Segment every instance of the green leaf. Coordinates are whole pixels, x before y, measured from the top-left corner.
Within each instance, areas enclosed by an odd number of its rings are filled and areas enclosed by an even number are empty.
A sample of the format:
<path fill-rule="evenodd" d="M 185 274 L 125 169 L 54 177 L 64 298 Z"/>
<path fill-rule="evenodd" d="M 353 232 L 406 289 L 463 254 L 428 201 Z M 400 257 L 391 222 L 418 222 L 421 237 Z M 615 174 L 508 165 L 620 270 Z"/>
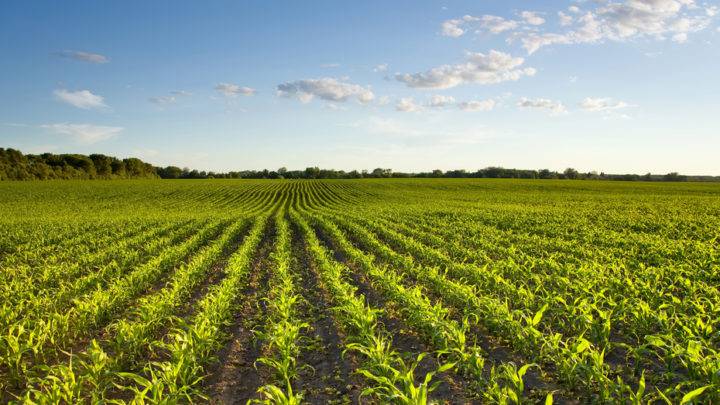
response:
<path fill-rule="evenodd" d="M 702 394 L 706 389 L 710 387 L 711 386 L 706 386 L 699 388 L 692 391 L 684 395 L 680 403 L 680 405 L 691 403 L 692 400 Z"/>
<path fill-rule="evenodd" d="M 534 316 L 532 320 L 532 325 L 533 327 L 539 324 L 542 317 L 544 313 L 547 309 L 549 304 L 545 304 Z"/>
<path fill-rule="evenodd" d="M 447 363 L 439 367 L 436 372 L 443 372 L 448 370 L 454 367 L 457 363 L 455 362 L 451 363 Z"/>
<path fill-rule="evenodd" d="M 127 372 L 121 372 L 117 373 L 117 375 L 123 378 L 129 379 L 134 381 L 137 384 L 141 386 L 148 387 L 152 385 L 151 381 L 139 375 L 133 373 Z"/>
<path fill-rule="evenodd" d="M 645 378 L 644 373 L 645 371 L 643 370 L 639 384 L 638 390 L 636 394 L 636 396 L 641 398 L 644 393 L 646 386 Z"/>

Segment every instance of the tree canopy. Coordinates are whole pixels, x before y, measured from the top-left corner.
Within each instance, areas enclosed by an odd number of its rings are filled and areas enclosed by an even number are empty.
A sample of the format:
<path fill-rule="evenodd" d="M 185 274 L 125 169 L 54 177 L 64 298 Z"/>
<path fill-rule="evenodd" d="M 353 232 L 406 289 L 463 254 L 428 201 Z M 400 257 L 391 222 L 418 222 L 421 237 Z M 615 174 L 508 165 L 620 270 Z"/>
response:
<path fill-rule="evenodd" d="M 583 173 L 573 168 L 567 168 L 562 172 L 552 171 L 548 169 L 534 170 L 513 169 L 500 167 L 488 167 L 471 172 L 462 169 L 445 171 L 438 169 L 428 172 L 411 173 L 395 172 L 389 168 L 376 168 L 372 170 L 356 170 L 348 171 L 308 167 L 303 170 L 288 170 L 285 166 L 275 170 L 248 170 L 219 173 L 211 171 L 200 171 L 186 167 L 182 168 L 176 166 L 158 167 L 137 158 L 129 158 L 121 159 L 101 154 L 92 154 L 88 156 L 80 154 L 59 154 L 45 153 L 40 155 L 30 154 L 25 155 L 17 150 L 0 148 L 0 180 L 109 179 L 201 179 L 205 178 L 288 179 L 342 179 L 407 177 L 434 178 L 498 178 L 543 179 L 611 180 L 630 181 L 720 181 L 720 176 L 686 176 L 673 172 L 663 175 L 612 174 L 598 173 L 594 171 Z"/>

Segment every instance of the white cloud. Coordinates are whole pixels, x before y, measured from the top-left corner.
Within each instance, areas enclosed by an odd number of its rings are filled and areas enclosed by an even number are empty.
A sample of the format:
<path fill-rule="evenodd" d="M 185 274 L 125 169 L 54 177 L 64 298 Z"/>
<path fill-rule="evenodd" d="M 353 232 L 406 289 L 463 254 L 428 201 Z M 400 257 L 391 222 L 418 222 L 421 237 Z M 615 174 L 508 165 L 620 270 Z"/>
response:
<path fill-rule="evenodd" d="M 390 98 L 387 96 L 383 96 L 379 98 L 378 98 L 375 104 L 379 105 L 383 105 L 391 103 L 390 102 Z"/>
<path fill-rule="evenodd" d="M 553 102 L 552 100 L 540 98 L 536 99 L 531 99 L 523 97 L 517 105 L 522 109 L 544 109 L 549 111 L 553 115 L 561 115 L 568 114 L 562 103 L 558 102 Z"/>
<path fill-rule="evenodd" d="M 573 42 L 568 36 L 560 34 L 549 33 L 541 34 L 531 33 L 521 37 L 522 46 L 528 51 L 528 54 L 532 54 L 544 46 L 551 45 L 556 43 L 567 44 L 572 44 Z"/>
<path fill-rule="evenodd" d="M 459 37 L 466 31 L 458 26 L 464 23 L 460 20 L 454 19 L 443 22 L 441 26 L 441 30 L 444 35 L 454 37 Z"/>
<path fill-rule="evenodd" d="M 386 64 L 382 64 L 380 65 L 379 65 L 373 69 L 373 72 L 376 72 L 387 71 L 388 67 L 388 65 Z"/>
<path fill-rule="evenodd" d="M 176 103 L 178 100 L 174 97 L 164 97 L 160 98 L 150 98 L 149 100 L 154 103 L 160 105 Z"/>
<path fill-rule="evenodd" d="M 544 18 L 542 18 L 538 12 L 524 11 L 521 13 L 521 17 L 528 23 L 532 25 L 540 25 L 544 23 L 545 22 Z"/>
<path fill-rule="evenodd" d="M 560 10 L 557 14 L 558 16 L 560 25 L 565 26 L 572 24 L 573 20 L 573 17 L 564 13 Z"/>
<path fill-rule="evenodd" d="M 230 98 L 234 98 L 240 95 L 245 96 L 252 96 L 258 93 L 257 91 L 248 87 L 242 87 L 232 84 L 224 83 L 220 83 L 214 88 L 219 92 L 226 97 Z"/>
<path fill-rule="evenodd" d="M 123 130 L 123 127 L 107 126 L 100 126 L 88 124 L 79 124 L 57 123 L 56 124 L 42 125 L 41 127 L 49 129 L 57 133 L 71 137 L 76 142 L 82 144 L 91 144 L 109 139 Z"/>
<path fill-rule="evenodd" d="M 183 96 L 192 96 L 195 94 L 193 93 L 188 91 L 182 90 L 178 90 L 180 91 L 173 91 L 170 93 Z"/>
<path fill-rule="evenodd" d="M 431 98 L 431 100 L 428 104 L 428 106 L 433 107 L 441 107 L 446 105 L 447 104 L 455 103 L 455 98 L 451 96 L 437 95 L 436 95 Z"/>
<path fill-rule="evenodd" d="M 473 101 L 459 103 L 458 106 L 461 110 L 469 112 L 471 111 L 492 110 L 495 104 L 494 100 L 490 100 L 480 101 L 473 100 Z"/>
<path fill-rule="evenodd" d="M 554 33 L 515 33 L 509 40 L 520 38 L 523 47 L 531 54 L 544 46 L 555 44 L 597 43 L 605 40 L 622 41 L 635 38 L 652 37 L 662 41 L 668 37 L 680 43 L 688 40 L 688 34 L 706 29 L 710 24 L 715 8 L 706 6 L 700 7 L 690 0 L 627 0 L 622 2 L 600 2 L 601 6 L 591 11 L 587 11 L 575 20 L 559 11 L 561 25 L 573 26 L 564 32 Z M 570 7 L 570 11 L 578 15 L 582 13 L 578 7 Z"/>
<path fill-rule="evenodd" d="M 581 12 L 580 8 L 576 6 L 571 6 L 567 8 L 570 12 L 575 13 L 577 14 Z"/>
<path fill-rule="evenodd" d="M 346 83 L 337 80 L 333 78 L 321 78 L 319 79 L 307 79 L 299 80 L 278 85 L 276 89 L 277 94 L 284 97 L 296 97 L 303 103 L 309 103 L 315 95 L 324 100 L 338 102 L 344 102 L 353 97 L 358 104 L 369 104 L 375 99 L 375 95 L 369 90 L 359 85 Z"/>
<path fill-rule="evenodd" d="M 607 22 L 617 33 L 621 37 L 626 37 L 638 34 L 649 34 L 660 35 L 669 30 L 669 27 L 673 21 L 679 14 L 684 5 L 680 1 L 672 0 L 630 0 L 624 3 L 611 3 L 604 7 L 598 9 L 598 14 L 607 18 Z"/>
<path fill-rule="evenodd" d="M 493 34 L 499 34 L 504 31 L 514 29 L 518 27 L 518 22 L 513 20 L 506 20 L 502 17 L 493 15 L 484 15 L 481 17 L 474 17 L 469 15 L 465 15 L 460 19 L 453 19 L 445 21 L 441 26 L 442 33 L 447 36 L 458 37 L 466 33 L 468 28 L 479 25 L 482 28 Z M 480 33 L 484 31 L 480 29 L 475 32 Z"/>
<path fill-rule="evenodd" d="M 93 54 L 80 51 L 65 50 L 57 53 L 56 54 L 64 58 L 73 59 L 78 61 L 94 63 L 99 64 L 103 64 L 108 63 L 108 59 L 105 56 L 97 54 Z"/>
<path fill-rule="evenodd" d="M 442 33 L 447 36 L 458 37 L 470 31 L 471 28 L 477 27 L 476 33 L 480 33 L 487 32 L 491 34 L 497 35 L 503 32 L 516 29 L 521 26 L 529 30 L 528 25 L 537 26 L 542 25 L 545 21 L 539 12 L 523 11 L 520 15 L 523 21 L 508 20 L 500 16 L 486 14 L 481 17 L 475 17 L 468 15 L 461 17 L 463 18 L 446 20 L 441 26 Z M 561 24 L 566 25 L 571 23 L 573 18 L 560 12 L 558 14 L 561 18 Z"/>
<path fill-rule="evenodd" d="M 585 110 L 592 111 L 600 111 L 623 108 L 630 106 L 627 103 L 620 101 L 616 103 L 612 103 L 611 99 L 606 97 L 607 98 L 586 98 L 579 103 L 579 106 Z"/>
<path fill-rule="evenodd" d="M 404 74 L 396 73 L 394 78 L 413 88 L 427 88 L 444 89 L 453 87 L 463 83 L 476 83 L 480 84 L 495 83 L 512 80 L 516 80 L 525 75 L 532 76 L 536 72 L 534 68 L 514 69 L 523 63 L 524 59 L 520 57 L 515 58 L 508 54 L 498 51 L 492 50 L 487 54 L 467 52 L 465 63 L 460 65 L 445 65 L 430 70 L 424 73 Z"/>
<path fill-rule="evenodd" d="M 482 18 L 482 27 L 486 28 L 490 33 L 495 34 L 499 34 L 504 31 L 514 29 L 518 26 L 518 22 L 513 20 L 506 20 L 502 17 L 491 15 L 484 15 Z"/>
<path fill-rule="evenodd" d="M 82 109 L 90 109 L 109 108 L 103 101 L 103 96 L 95 95 L 88 90 L 84 90 L 71 92 L 64 89 L 60 89 L 53 92 L 61 101 Z"/>
<path fill-rule="evenodd" d="M 406 112 L 410 112 L 419 111 L 422 107 L 422 106 L 413 102 L 413 97 L 407 98 L 402 98 L 397 102 L 396 107 L 396 111 Z"/>

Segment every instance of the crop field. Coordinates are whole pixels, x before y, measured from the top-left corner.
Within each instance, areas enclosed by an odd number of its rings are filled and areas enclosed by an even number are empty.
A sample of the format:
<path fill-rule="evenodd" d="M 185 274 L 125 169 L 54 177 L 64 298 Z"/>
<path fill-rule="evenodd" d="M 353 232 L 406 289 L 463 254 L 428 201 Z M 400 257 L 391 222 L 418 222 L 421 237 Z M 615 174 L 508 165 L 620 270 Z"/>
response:
<path fill-rule="evenodd" d="M 244 404 L 250 401 L 281 404 L 395 403 L 399 404 L 642 403 L 720 403 L 720 185 L 649 183 L 473 179 L 381 179 L 373 180 L 260 180 L 0 182 L 0 403 Z"/>

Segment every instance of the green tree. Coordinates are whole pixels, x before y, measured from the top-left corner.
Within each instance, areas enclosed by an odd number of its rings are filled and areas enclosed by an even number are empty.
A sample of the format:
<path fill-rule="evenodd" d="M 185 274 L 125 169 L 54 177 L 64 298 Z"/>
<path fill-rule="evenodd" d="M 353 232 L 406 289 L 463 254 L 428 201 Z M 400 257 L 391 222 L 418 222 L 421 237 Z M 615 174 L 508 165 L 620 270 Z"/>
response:
<path fill-rule="evenodd" d="M 576 169 L 572 168 L 568 168 L 564 170 L 563 174 L 566 179 L 578 179 L 579 177 L 579 173 Z"/>

